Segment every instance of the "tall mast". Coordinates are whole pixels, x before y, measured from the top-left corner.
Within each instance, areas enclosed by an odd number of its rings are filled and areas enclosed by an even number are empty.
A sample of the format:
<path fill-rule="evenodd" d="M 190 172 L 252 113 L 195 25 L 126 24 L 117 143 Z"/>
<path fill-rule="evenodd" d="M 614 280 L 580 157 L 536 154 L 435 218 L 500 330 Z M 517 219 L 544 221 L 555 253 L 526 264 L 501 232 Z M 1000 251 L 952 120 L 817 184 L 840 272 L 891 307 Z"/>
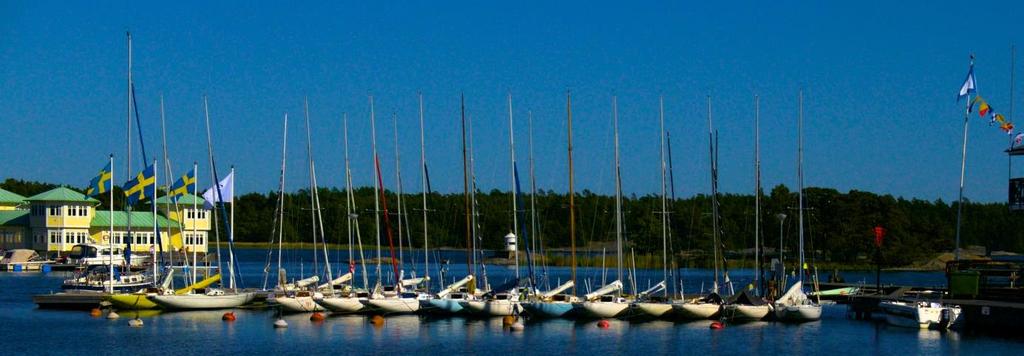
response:
<path fill-rule="evenodd" d="M 803 151 L 802 144 L 803 140 L 802 127 L 802 105 L 803 99 L 801 90 L 798 97 L 798 184 L 799 192 L 798 196 L 799 202 L 798 222 L 799 226 L 798 233 L 799 231 L 799 280 L 802 284 L 804 276 L 804 227 L 803 218 L 804 202 L 803 191 L 804 187 L 803 180 L 803 170 L 802 166 L 803 158 Z"/>
<path fill-rule="evenodd" d="M 216 174 L 214 157 L 212 147 L 212 139 L 209 120 L 208 101 L 206 96 L 204 96 L 204 111 L 206 124 L 208 153 L 211 169 L 212 182 L 216 190 L 214 202 L 211 204 L 214 210 L 214 214 L 216 214 L 217 204 L 219 203 L 223 204 L 223 200 L 221 196 L 219 187 L 220 181 Z M 217 251 L 217 261 L 218 271 L 224 271 L 221 267 L 221 258 L 222 254 L 220 248 L 219 233 L 216 233 Z M 217 224 L 215 220 L 213 224 Z"/>
<path fill-rule="evenodd" d="M 660 139 L 661 187 L 661 204 L 662 216 L 661 223 L 662 227 L 663 261 L 663 281 L 669 283 L 668 274 L 667 248 L 668 222 L 666 174 L 666 162 L 665 158 L 666 152 L 664 109 L 664 103 L 663 96 L 659 96 L 659 103 Z M 665 289 L 665 296 L 668 297 L 668 289 Z"/>
<path fill-rule="evenodd" d="M 472 231 L 471 212 L 469 192 L 469 178 L 467 154 L 466 131 L 466 121 L 465 112 L 464 95 L 460 97 L 461 119 L 462 145 L 464 180 L 464 190 L 465 214 L 466 222 L 465 226 L 466 246 L 467 251 L 466 258 L 466 262 L 468 275 L 474 277 L 475 267 L 472 263 L 473 257 L 475 252 L 472 248 Z M 475 287 L 475 278 L 469 282 L 469 291 L 473 294 Z"/>
<path fill-rule="evenodd" d="M 569 229 L 571 249 L 571 279 L 574 283 L 572 289 L 572 294 L 576 296 L 576 265 L 577 267 L 576 254 L 575 213 L 574 198 L 573 152 L 572 137 L 572 121 L 571 98 L 571 92 L 567 92 L 567 145 L 569 189 L 568 195 L 569 197 Z"/>
<path fill-rule="evenodd" d="M 529 143 L 529 153 L 531 194 L 530 201 L 531 241 L 533 244 L 533 251 L 537 251 L 540 256 L 544 257 L 543 248 L 543 242 L 537 232 L 536 209 L 536 185 L 534 165 L 533 146 L 533 140 L 532 111 L 528 111 Z M 542 264 L 544 269 L 542 273 L 542 281 L 547 282 L 546 264 Z M 540 250 L 537 249 L 539 245 Z"/>
<path fill-rule="evenodd" d="M 361 238 L 361 234 L 358 227 L 358 216 L 355 212 L 355 208 L 354 196 L 352 188 L 352 180 L 349 155 L 348 150 L 348 136 L 347 113 L 343 115 L 344 127 L 345 161 L 345 173 L 347 201 L 346 205 L 347 215 L 347 225 L 349 236 L 349 269 L 350 273 L 354 273 L 354 266 L 355 264 L 353 256 L 352 239 L 353 231 L 356 238 L 356 244 L 358 245 L 363 283 L 363 288 L 368 288 L 368 278 L 365 261 L 365 257 L 363 253 Z"/>
<path fill-rule="evenodd" d="M 127 149 L 127 153 L 125 161 L 126 169 L 125 179 L 132 177 L 131 160 L 132 162 L 132 140 L 131 136 L 132 128 L 133 96 L 132 61 L 132 44 L 130 32 L 126 32 L 127 40 L 128 57 L 127 78 L 127 133 L 126 137 Z M 126 259 L 126 264 L 130 265 L 132 236 L 131 235 L 131 221 L 132 209 L 125 199 L 124 206 L 127 217 L 127 224 L 125 237 L 121 240 L 125 247 L 124 252 Z"/>
<path fill-rule="evenodd" d="M 516 193 L 516 188 L 515 167 L 516 163 L 515 158 L 514 133 L 512 106 L 512 97 L 510 93 L 507 95 L 508 101 L 509 127 L 510 159 L 511 168 L 510 170 L 511 182 L 510 191 L 512 206 L 512 231 L 515 236 L 516 241 L 514 255 L 516 268 L 515 273 L 516 280 L 520 278 L 518 249 L 519 251 L 518 242 L 519 237 L 518 224 L 518 209 Z"/>
<path fill-rule="evenodd" d="M 400 168 L 400 160 L 399 145 L 397 125 L 397 114 L 393 112 L 392 118 L 394 141 L 396 176 L 396 195 L 397 205 L 396 210 L 398 242 L 398 258 L 399 266 L 404 268 L 403 245 L 402 247 L 403 233 L 403 221 L 402 217 L 403 213 L 403 189 Z"/>
<path fill-rule="evenodd" d="M 310 192 L 310 202 L 312 211 L 311 220 L 311 231 L 313 243 L 313 271 L 318 271 L 318 253 L 317 232 L 318 228 L 317 223 L 317 207 L 315 201 L 316 190 L 315 183 L 315 179 L 314 162 L 311 150 L 311 139 L 308 103 L 308 97 L 304 101 L 304 119 L 307 139 L 306 143 L 308 163 L 309 184 Z"/>
<path fill-rule="evenodd" d="M 277 262 L 278 286 L 285 283 L 282 277 L 282 258 L 283 242 L 284 210 L 284 196 L 285 182 L 286 162 L 287 142 L 288 114 L 284 113 L 284 119 L 282 141 L 282 157 L 280 170 L 278 202 L 278 247 Z"/>
<path fill-rule="evenodd" d="M 712 203 L 713 242 L 714 270 L 714 283 L 712 287 L 714 292 L 717 293 L 719 284 L 719 249 L 718 240 L 719 236 L 718 225 L 718 209 L 717 176 L 717 150 L 714 133 L 712 117 L 711 97 L 707 95 L 707 116 L 709 131 L 709 149 L 711 185 L 712 195 L 711 199 Z"/>
<path fill-rule="evenodd" d="M 756 291 L 760 294 L 761 269 L 760 254 L 760 243 L 761 231 L 760 222 L 761 218 L 760 211 L 761 189 L 761 178 L 759 132 L 759 96 L 755 94 L 755 187 L 755 227 L 754 231 L 755 239 L 755 263 L 754 284 Z"/>
<path fill-rule="evenodd" d="M 377 250 L 376 267 L 377 283 L 380 284 L 382 276 L 381 271 L 381 244 L 380 237 L 381 233 L 380 228 L 380 204 L 379 195 L 381 188 L 380 183 L 379 170 L 375 168 L 374 171 L 374 203 L 375 231 Z M 375 117 L 373 95 L 369 96 L 372 142 L 373 165 L 376 167 L 378 159 L 376 145 L 376 140 Z"/>
<path fill-rule="evenodd" d="M 169 160 L 168 155 L 166 136 L 165 114 L 164 105 L 164 98 L 162 94 L 160 96 L 160 115 L 163 153 L 163 159 L 165 171 L 165 184 L 169 187 L 173 184 L 172 180 L 173 174 L 172 176 L 171 164 Z M 174 253 L 173 252 L 169 254 L 169 262 L 172 267 L 174 264 Z M 171 228 L 169 223 L 165 228 L 167 232 L 166 235 L 170 240 L 171 232 Z M 168 241 L 169 245 L 173 251 L 173 242 Z M 170 201 L 168 201 L 168 210 L 170 210 Z M 177 210 L 177 203 L 175 200 L 175 210 Z"/>
<path fill-rule="evenodd" d="M 418 96 L 419 107 L 421 155 L 422 187 L 422 201 L 423 236 L 424 264 L 424 279 L 427 284 L 427 289 L 429 293 L 429 264 L 428 235 L 427 208 L 427 196 L 429 188 L 428 181 L 428 173 L 425 158 L 424 112 L 423 99 L 421 92 Z"/>
<path fill-rule="evenodd" d="M 623 232 L 622 219 L 621 175 L 620 168 L 619 143 L 618 127 L 617 108 L 617 97 L 613 95 L 613 116 L 614 138 L 615 160 L 615 202 L 616 206 L 615 210 L 616 218 L 616 237 L 617 259 L 617 277 L 619 281 L 623 280 L 622 232 Z"/>
<path fill-rule="evenodd" d="M 132 86 L 132 44 L 130 32 L 127 32 L 128 65 L 127 70 L 127 133 L 126 137 L 127 149 L 127 154 L 125 162 L 126 166 L 126 173 L 125 177 L 132 177 L 131 167 L 132 153 L 132 140 L 131 136 L 132 128 L 132 114 L 133 104 L 132 97 L 133 93 Z M 130 225 L 129 223 L 128 237 L 129 241 L 131 239 L 130 232 Z M 130 217 L 130 211 L 128 215 Z"/>

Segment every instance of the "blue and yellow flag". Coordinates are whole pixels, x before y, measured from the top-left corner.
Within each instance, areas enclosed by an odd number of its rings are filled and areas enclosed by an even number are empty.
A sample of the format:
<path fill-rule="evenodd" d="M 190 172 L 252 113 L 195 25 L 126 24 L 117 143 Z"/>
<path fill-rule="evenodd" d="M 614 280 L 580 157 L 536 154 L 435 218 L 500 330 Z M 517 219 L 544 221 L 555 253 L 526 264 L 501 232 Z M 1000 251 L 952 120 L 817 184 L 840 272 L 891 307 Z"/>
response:
<path fill-rule="evenodd" d="M 99 172 L 98 176 L 92 179 L 89 186 L 86 191 L 86 195 L 91 196 L 95 196 L 106 193 L 112 189 L 112 168 L 110 162 Z"/>
<path fill-rule="evenodd" d="M 196 188 L 196 179 L 194 170 L 190 170 L 188 173 L 180 177 L 170 188 L 169 194 L 174 201 L 186 194 L 191 194 L 195 195 L 197 191 Z"/>
<path fill-rule="evenodd" d="M 150 165 L 134 178 L 125 183 L 122 187 L 125 193 L 129 205 L 133 205 L 142 200 L 154 197 L 156 192 L 156 188 L 155 169 L 154 165 Z"/>

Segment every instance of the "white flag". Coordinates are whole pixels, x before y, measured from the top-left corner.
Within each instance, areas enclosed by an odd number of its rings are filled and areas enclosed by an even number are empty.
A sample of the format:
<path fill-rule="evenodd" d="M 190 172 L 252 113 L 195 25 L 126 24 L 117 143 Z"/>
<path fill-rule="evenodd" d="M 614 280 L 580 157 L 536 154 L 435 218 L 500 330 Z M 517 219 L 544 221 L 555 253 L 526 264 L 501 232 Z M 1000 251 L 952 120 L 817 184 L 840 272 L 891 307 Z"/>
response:
<path fill-rule="evenodd" d="M 214 203 L 218 202 L 233 203 L 233 172 L 220 181 L 218 185 L 220 190 L 221 199 L 217 199 L 218 197 L 217 187 L 210 187 L 202 194 L 205 201 L 204 207 L 208 209 L 212 209 Z"/>

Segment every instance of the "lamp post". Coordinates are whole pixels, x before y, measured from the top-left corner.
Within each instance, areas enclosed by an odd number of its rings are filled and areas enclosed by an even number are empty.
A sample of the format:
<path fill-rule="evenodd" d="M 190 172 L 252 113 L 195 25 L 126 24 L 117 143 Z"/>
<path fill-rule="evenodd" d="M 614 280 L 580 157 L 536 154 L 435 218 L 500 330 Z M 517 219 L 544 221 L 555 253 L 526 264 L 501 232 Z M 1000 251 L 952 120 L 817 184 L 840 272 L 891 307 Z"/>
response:
<path fill-rule="evenodd" d="M 779 261 L 781 268 L 778 275 L 779 281 L 778 285 L 781 293 L 781 289 L 784 288 L 785 277 L 784 260 L 783 250 L 784 234 L 784 220 L 786 219 L 787 215 L 783 213 L 779 213 L 775 215 L 778 220 L 780 228 L 779 241 L 780 241 L 779 246 Z"/>

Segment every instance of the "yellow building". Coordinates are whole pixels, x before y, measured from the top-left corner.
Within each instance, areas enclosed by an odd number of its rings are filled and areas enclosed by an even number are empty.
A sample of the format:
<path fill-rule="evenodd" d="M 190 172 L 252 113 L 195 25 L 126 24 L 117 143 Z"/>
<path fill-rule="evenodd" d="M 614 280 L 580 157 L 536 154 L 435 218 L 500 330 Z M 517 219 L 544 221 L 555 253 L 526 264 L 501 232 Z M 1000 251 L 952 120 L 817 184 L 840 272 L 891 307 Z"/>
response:
<path fill-rule="evenodd" d="M 28 211 L 23 209 L 24 201 L 25 197 L 0 188 L 0 248 L 5 249 L 27 248 L 25 237 L 29 235 L 28 228 Z"/>
<path fill-rule="evenodd" d="M 164 197 L 157 199 L 158 212 L 155 217 L 152 211 L 109 211 L 96 208 L 100 202 L 81 193 L 65 187 L 60 187 L 26 198 L 0 189 L 0 248 L 30 248 L 40 251 L 64 253 L 77 244 L 107 244 L 113 242 L 115 246 L 123 247 L 130 242 L 132 251 L 146 253 L 154 250 L 168 252 L 173 250 L 206 253 L 210 223 L 210 212 L 202 206 L 206 203 L 200 198 L 190 195 L 180 198 L 176 205 Z M 159 235 L 154 232 L 154 224 L 159 230 Z M 196 202 L 196 210 L 191 206 Z"/>
<path fill-rule="evenodd" d="M 156 199 L 158 211 L 171 220 L 180 223 L 180 227 L 174 229 L 171 240 L 179 250 L 183 245 L 187 251 L 191 252 L 193 248 L 200 253 L 207 253 L 209 232 L 211 228 L 211 212 L 203 206 L 207 203 L 204 199 L 190 194 L 186 194 L 178 198 L 176 202 L 166 196 Z"/>

